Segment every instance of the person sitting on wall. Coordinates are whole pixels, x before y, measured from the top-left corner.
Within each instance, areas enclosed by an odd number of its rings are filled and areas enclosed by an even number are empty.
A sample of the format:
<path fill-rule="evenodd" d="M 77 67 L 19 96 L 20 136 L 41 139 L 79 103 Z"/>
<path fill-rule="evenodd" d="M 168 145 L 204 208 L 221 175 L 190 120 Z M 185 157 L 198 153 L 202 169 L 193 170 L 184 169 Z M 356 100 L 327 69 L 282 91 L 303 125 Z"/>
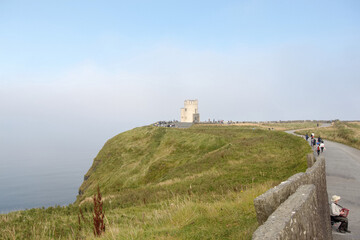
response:
<path fill-rule="evenodd" d="M 341 209 L 343 209 L 339 204 L 338 206 L 338 202 L 341 198 L 340 196 L 334 195 L 333 194 L 331 201 L 332 201 L 331 206 L 330 213 L 331 217 L 331 221 L 337 222 L 341 222 L 340 227 L 339 225 L 338 231 L 342 233 L 350 233 L 352 232 L 348 230 L 348 220 L 344 215 L 344 211 Z"/>

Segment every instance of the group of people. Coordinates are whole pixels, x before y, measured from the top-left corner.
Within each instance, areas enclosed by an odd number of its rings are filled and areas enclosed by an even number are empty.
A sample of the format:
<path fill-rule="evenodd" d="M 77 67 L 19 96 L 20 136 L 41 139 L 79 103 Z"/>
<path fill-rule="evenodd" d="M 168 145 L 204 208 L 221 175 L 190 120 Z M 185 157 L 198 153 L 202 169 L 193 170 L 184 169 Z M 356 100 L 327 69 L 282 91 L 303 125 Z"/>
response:
<path fill-rule="evenodd" d="M 159 121 L 153 124 L 153 126 L 160 127 L 175 127 L 175 123 L 179 121 L 175 121 L 175 120 L 173 121 Z"/>
<path fill-rule="evenodd" d="M 310 136 L 306 133 L 305 137 L 308 142 L 309 138 L 310 138 L 310 143 L 313 148 L 315 148 L 316 153 L 317 151 L 318 157 L 325 149 L 325 145 L 323 140 L 322 140 L 320 136 L 316 139 L 314 132 L 313 134 L 312 132 L 310 137 L 308 137 Z"/>

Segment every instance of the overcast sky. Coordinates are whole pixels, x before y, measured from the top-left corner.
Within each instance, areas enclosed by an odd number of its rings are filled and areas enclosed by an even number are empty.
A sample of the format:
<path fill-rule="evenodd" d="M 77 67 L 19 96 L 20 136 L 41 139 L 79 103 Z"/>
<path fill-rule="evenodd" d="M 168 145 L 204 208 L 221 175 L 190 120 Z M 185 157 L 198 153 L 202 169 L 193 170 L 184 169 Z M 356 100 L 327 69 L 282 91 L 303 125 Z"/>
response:
<path fill-rule="evenodd" d="M 123 131 L 160 120 L 180 119 L 180 110 L 185 99 L 199 99 L 200 120 L 217 119 L 242 121 L 312 119 L 360 119 L 360 73 L 360 1 L 335 1 L 329 0 L 319 1 L 192 1 L 135 1 L 32 1 L 0 0 L 0 142 L 4 148 L 0 156 L 9 159 L 17 148 L 23 149 L 22 154 L 53 148 L 63 148 L 65 152 L 78 151 L 79 156 L 90 149 L 93 157 L 107 139 Z M 28 142 L 41 142 L 36 147 Z"/>

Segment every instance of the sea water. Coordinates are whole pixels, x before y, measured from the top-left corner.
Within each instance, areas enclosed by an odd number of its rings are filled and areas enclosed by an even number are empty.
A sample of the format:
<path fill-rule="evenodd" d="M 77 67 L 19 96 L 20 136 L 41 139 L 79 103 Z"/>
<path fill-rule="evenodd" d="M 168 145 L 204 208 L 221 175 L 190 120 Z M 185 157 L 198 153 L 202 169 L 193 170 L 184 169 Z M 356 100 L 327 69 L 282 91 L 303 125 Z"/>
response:
<path fill-rule="evenodd" d="M 75 202 L 79 187 L 83 180 L 83 176 L 86 172 L 91 162 L 91 158 L 87 159 L 80 159 L 79 156 L 74 156 L 73 162 L 68 159 L 56 159 L 56 157 L 43 161 L 43 159 L 35 159 L 31 157 L 20 159 L 11 159 L 14 161 L 0 161 L 0 213 L 6 213 L 11 211 L 42 207 L 46 207 L 58 205 L 62 206 Z"/>
<path fill-rule="evenodd" d="M 75 202 L 78 190 L 83 181 L 83 177 L 90 167 L 96 154 L 101 148 L 107 137 L 96 138 L 96 136 L 80 135 L 70 138 L 68 134 L 52 133 L 47 132 L 46 134 L 39 133 L 29 134 L 29 138 L 20 134 L 14 135 L 9 134 L 0 136 L 0 213 L 7 213 L 11 211 L 60 205 L 61 206 Z"/>
<path fill-rule="evenodd" d="M 8 119 L 0 117 L 0 213 L 6 213 L 11 211 L 60 205 L 67 205 L 74 202 L 78 194 L 78 190 L 83 181 L 84 176 L 90 167 L 97 154 L 109 138 L 129 128 L 135 123 L 123 124 L 116 122 L 112 124 L 106 124 L 95 121 L 91 122 L 71 120 L 67 122 L 62 119 L 53 123 L 48 119 L 40 119 L 8 117 Z"/>

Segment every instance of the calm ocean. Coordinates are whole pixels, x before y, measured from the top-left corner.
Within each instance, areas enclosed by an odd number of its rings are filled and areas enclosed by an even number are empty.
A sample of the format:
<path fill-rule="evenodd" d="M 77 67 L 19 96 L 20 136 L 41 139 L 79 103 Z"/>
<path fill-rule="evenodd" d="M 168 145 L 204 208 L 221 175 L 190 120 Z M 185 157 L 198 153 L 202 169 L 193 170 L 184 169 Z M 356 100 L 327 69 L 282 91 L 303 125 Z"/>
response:
<path fill-rule="evenodd" d="M 0 213 L 5 213 L 16 210 L 53 206 L 58 205 L 63 206 L 74 202 L 78 193 L 78 189 L 83 181 L 83 177 L 91 166 L 93 160 L 103 146 L 107 139 L 122 131 L 117 125 L 95 123 L 91 124 L 84 122 L 79 123 L 72 121 L 65 124 L 63 121 L 55 124 L 47 119 L 25 119 L 13 118 L 7 121 L 0 117 Z"/>
<path fill-rule="evenodd" d="M 89 168 L 89 163 L 83 162 L 69 162 L 63 161 L 55 162 L 51 161 L 47 164 L 43 163 L 39 164 L 30 164 L 35 161 L 32 159 L 27 159 L 22 162 L 18 161 L 4 163 L 0 161 L 1 168 L 0 173 L 0 213 L 6 213 L 11 211 L 18 210 L 41 207 L 47 207 L 57 205 L 66 205 L 75 201 L 78 189 L 82 182 L 83 176 Z M 88 159 L 89 162 L 92 160 Z"/>
<path fill-rule="evenodd" d="M 73 137 L 73 139 L 66 138 L 59 133 L 48 135 L 32 134 L 26 134 L 27 138 L 18 138 L 19 135 L 4 135 L 0 136 L 0 213 L 6 213 L 10 211 L 59 205 L 65 205 L 75 202 L 79 187 L 82 183 L 84 174 L 89 170 L 94 158 L 104 142 L 103 138 L 90 137 L 83 139 Z"/>

